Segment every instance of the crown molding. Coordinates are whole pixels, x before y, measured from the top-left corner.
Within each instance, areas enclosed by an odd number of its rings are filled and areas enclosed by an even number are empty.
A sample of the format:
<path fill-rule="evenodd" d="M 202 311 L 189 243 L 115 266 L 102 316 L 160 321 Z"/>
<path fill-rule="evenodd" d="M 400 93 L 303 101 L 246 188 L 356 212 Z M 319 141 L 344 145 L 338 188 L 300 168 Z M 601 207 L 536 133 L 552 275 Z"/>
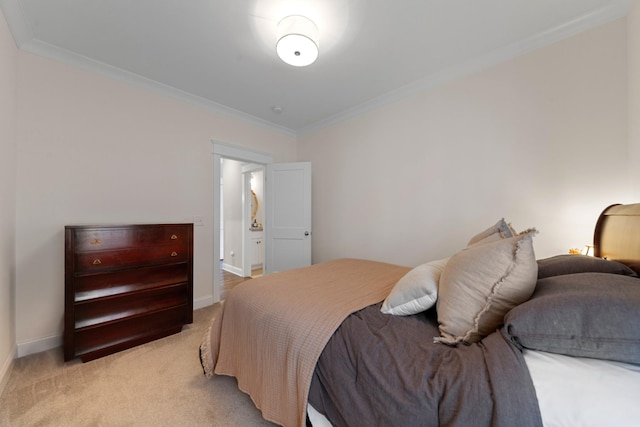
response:
<path fill-rule="evenodd" d="M 585 31 L 625 17 L 633 0 L 618 0 L 607 6 L 595 10 L 580 17 L 551 29 L 541 32 L 519 42 L 491 51 L 473 59 L 432 74 L 414 82 L 389 92 L 298 130 L 298 137 L 310 134 L 322 129 L 361 115 L 393 103 L 416 95 L 468 75 L 475 73 L 520 56 L 540 48 L 571 37 Z"/>
<path fill-rule="evenodd" d="M 21 49 L 27 52 L 78 67 L 133 86 L 156 92 L 190 105 L 195 106 L 263 128 L 290 136 L 295 137 L 296 131 L 259 118 L 224 105 L 139 75 L 69 51 L 36 39 L 32 40 L 22 44 Z"/>
<path fill-rule="evenodd" d="M 187 104 L 200 107 L 209 111 L 237 119 L 256 126 L 296 138 L 296 132 L 286 127 L 278 125 L 232 108 L 227 106 L 144 77 L 139 75 L 55 46 L 35 38 L 34 33 L 29 27 L 22 8 L 21 2 L 16 0 L 0 0 L 0 4 L 14 39 L 18 48 L 26 52 L 81 68 L 130 85 L 159 93 Z"/>
<path fill-rule="evenodd" d="M 519 42 L 489 52 L 473 59 L 432 74 L 416 81 L 297 130 L 281 126 L 207 99 L 158 82 L 128 71 L 86 57 L 52 45 L 35 38 L 24 17 L 22 6 L 20 0 L 0 0 L 0 4 L 17 46 L 21 50 L 97 73 L 115 80 L 156 92 L 188 104 L 192 105 L 272 131 L 296 138 L 336 124 L 452 81 L 474 73 L 575 35 L 581 32 L 624 17 L 627 13 L 633 0 L 615 0 L 608 5 L 590 12 L 576 19 L 535 35 Z"/>

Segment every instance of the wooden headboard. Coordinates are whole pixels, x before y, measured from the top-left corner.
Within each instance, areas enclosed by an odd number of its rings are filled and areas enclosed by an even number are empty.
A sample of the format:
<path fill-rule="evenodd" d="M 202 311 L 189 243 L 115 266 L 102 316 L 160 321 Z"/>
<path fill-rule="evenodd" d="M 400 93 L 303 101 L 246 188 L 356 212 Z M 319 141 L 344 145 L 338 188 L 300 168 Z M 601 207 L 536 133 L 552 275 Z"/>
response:
<path fill-rule="evenodd" d="M 619 261 L 629 266 L 640 274 L 640 203 L 625 205 L 617 204 L 607 207 L 601 214 L 596 224 L 594 235 L 594 256 Z"/>

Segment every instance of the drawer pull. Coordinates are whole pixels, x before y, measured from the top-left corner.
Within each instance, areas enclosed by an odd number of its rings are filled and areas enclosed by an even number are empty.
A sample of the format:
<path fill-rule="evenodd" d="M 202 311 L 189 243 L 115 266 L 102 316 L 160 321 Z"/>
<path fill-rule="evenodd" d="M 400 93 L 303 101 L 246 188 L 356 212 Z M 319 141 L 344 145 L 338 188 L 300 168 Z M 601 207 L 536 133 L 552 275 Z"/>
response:
<path fill-rule="evenodd" d="M 171 253 L 171 257 L 175 257 L 179 254 L 178 253 L 174 251 Z"/>
<path fill-rule="evenodd" d="M 176 234 L 172 234 L 170 238 L 172 239 L 170 240 L 177 240 L 178 238 Z"/>
<path fill-rule="evenodd" d="M 98 238 L 94 239 L 91 243 L 92 244 L 100 244 L 103 242 L 99 239 Z"/>
<path fill-rule="evenodd" d="M 101 264 L 101 260 L 100 259 L 96 259 L 93 261 L 93 265 L 99 265 Z"/>

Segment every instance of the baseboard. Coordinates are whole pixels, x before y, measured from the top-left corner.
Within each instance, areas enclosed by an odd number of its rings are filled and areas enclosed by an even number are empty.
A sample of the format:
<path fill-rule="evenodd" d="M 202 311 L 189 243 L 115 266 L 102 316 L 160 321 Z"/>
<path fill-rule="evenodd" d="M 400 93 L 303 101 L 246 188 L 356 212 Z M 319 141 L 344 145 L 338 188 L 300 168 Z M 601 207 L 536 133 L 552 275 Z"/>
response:
<path fill-rule="evenodd" d="M 63 338 L 61 335 L 57 335 L 17 344 L 17 357 L 21 357 L 45 351 L 62 346 Z M 213 296 L 208 296 L 194 300 L 193 307 L 194 310 L 206 307 L 214 304 Z"/>
<path fill-rule="evenodd" d="M 63 339 L 62 335 L 57 335 L 48 337 L 17 344 L 17 357 L 22 357 L 33 354 L 38 353 L 59 347 L 62 347 Z"/>
<path fill-rule="evenodd" d="M 7 358 L 0 369 L 0 395 L 1 397 L 7 384 L 13 367 L 16 353 L 16 348 L 15 345 L 12 351 L 8 354 Z"/>
<path fill-rule="evenodd" d="M 226 271 L 234 274 L 240 276 L 244 276 L 242 268 L 237 267 L 224 263 L 223 262 L 222 269 Z"/>
<path fill-rule="evenodd" d="M 214 296 L 209 296 L 200 298 L 194 300 L 193 304 L 193 308 L 194 310 L 207 307 L 210 306 L 214 304 L 213 297 Z"/>

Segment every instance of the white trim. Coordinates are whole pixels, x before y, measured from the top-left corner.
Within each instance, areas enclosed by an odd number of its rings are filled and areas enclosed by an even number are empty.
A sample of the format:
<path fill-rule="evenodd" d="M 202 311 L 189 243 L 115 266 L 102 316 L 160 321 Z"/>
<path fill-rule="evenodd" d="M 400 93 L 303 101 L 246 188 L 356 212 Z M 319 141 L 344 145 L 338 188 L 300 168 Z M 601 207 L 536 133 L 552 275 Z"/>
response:
<path fill-rule="evenodd" d="M 273 158 L 271 154 L 236 145 L 230 144 L 215 140 L 212 140 L 212 149 L 213 154 L 217 154 L 224 158 L 247 162 L 251 162 L 264 165 L 265 164 L 269 164 L 273 162 Z"/>
<path fill-rule="evenodd" d="M 197 298 L 199 299 L 194 299 L 193 305 L 193 309 L 195 310 L 203 308 L 210 306 L 214 304 L 213 297 L 211 296 L 205 296 L 207 297 Z"/>
<path fill-rule="evenodd" d="M 17 344 L 17 356 L 18 358 L 33 354 L 42 352 L 59 347 L 61 347 L 63 343 L 63 339 L 62 335 L 54 335 Z"/>
<path fill-rule="evenodd" d="M 2 395 L 7 384 L 14 365 L 14 363 L 16 352 L 16 348 L 15 345 L 8 355 L 7 358 L 0 369 L 0 396 Z"/>
<path fill-rule="evenodd" d="M 202 97 L 119 68 L 87 57 L 37 39 L 30 39 L 15 43 L 24 51 L 99 74 L 114 80 L 161 94 L 185 103 L 191 105 L 197 106 L 222 115 L 235 118 L 262 128 L 295 137 L 295 131 L 249 114 Z"/>
<path fill-rule="evenodd" d="M 314 123 L 297 131 L 298 136 L 308 134 L 412 96 L 455 80 L 462 77 L 478 72 L 493 66 L 570 37 L 584 31 L 624 17 L 627 13 L 631 4 L 632 0 L 618 0 L 613 3 L 593 11 L 576 19 L 507 46 L 493 50 L 473 59 L 434 73 L 416 81 L 372 99 L 327 118 Z"/>
<path fill-rule="evenodd" d="M 224 263 L 223 264 L 222 268 L 223 270 L 241 277 L 244 277 L 242 269 L 238 267 Z"/>
<path fill-rule="evenodd" d="M 36 38 L 25 17 L 22 1 L 14 0 L 0 0 L 0 5 L 17 47 L 23 51 L 78 67 L 85 70 L 91 71 L 115 80 L 156 92 L 191 105 L 195 105 L 216 113 L 235 118 L 259 127 L 294 137 L 297 133 L 291 129 L 260 118 L 194 94 L 179 89 L 105 63 L 48 43 Z"/>
<path fill-rule="evenodd" d="M 62 335 L 56 335 L 40 339 L 33 340 L 23 343 L 17 344 L 17 356 L 15 349 L 12 353 L 12 356 L 14 355 L 18 358 L 46 351 L 60 347 L 62 347 L 63 339 Z M 194 299 L 193 310 L 199 309 L 213 305 L 214 301 L 212 296 L 202 297 L 203 298 Z M 2 382 L 5 381 L 5 370 L 8 370 L 7 364 L 13 365 L 12 364 L 14 358 L 15 357 L 10 357 L 3 367 L 3 370 L 0 370 L 0 395 L 4 385 Z M 6 376 L 8 380 L 9 375 L 7 372 Z"/>
<path fill-rule="evenodd" d="M 222 255 L 220 252 L 221 243 L 220 239 L 221 233 L 221 220 L 220 216 L 221 208 L 221 197 L 220 193 L 221 183 L 221 155 L 216 153 L 216 143 L 212 141 L 213 155 L 213 214 L 212 218 L 213 230 L 213 240 L 214 244 L 213 251 L 213 264 L 212 293 L 213 302 L 219 302 L 221 293 L 221 283 L 219 283 L 219 278 L 221 274 L 221 269 L 220 262 Z"/>
<path fill-rule="evenodd" d="M 623 17 L 628 13 L 633 0 L 615 0 L 604 6 L 569 22 L 532 36 L 527 39 L 482 55 L 474 59 L 433 74 L 356 106 L 297 130 L 284 127 L 204 98 L 109 65 L 35 39 L 33 33 L 24 17 L 20 1 L 0 0 L 0 4 L 17 45 L 21 49 L 34 54 L 63 62 L 96 72 L 111 78 L 161 93 L 189 104 L 199 106 L 218 113 L 237 118 L 258 126 L 294 137 L 310 133 L 407 97 L 412 96 L 434 87 L 527 53 L 533 50 L 572 36 L 580 32 Z"/>
<path fill-rule="evenodd" d="M 251 179 L 250 172 L 245 172 L 242 166 L 242 225 L 241 229 L 242 247 L 242 264 L 240 276 L 247 277 L 251 276 L 252 264 L 251 266 L 252 253 L 250 244 L 251 210 L 251 198 L 250 194 L 251 190 Z"/>

